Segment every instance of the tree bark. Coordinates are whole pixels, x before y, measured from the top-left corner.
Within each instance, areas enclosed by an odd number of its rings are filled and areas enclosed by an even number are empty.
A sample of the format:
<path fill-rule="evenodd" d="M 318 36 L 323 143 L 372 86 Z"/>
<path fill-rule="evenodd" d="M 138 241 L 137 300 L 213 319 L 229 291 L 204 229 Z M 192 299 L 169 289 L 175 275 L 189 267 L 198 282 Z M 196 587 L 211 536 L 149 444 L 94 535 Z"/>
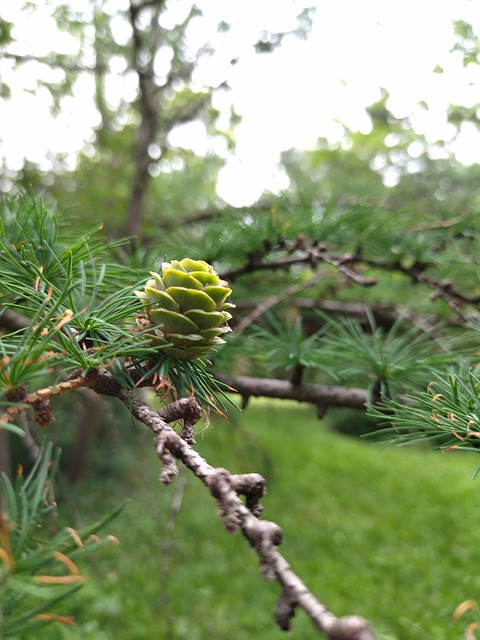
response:
<path fill-rule="evenodd" d="M 150 179 L 149 168 L 150 163 L 149 146 L 154 143 L 158 129 L 158 109 L 154 99 L 155 90 L 153 65 L 155 53 L 159 45 L 161 31 L 158 20 L 164 1 L 160 0 L 150 5 L 156 6 L 151 19 L 152 31 L 149 52 L 145 51 L 140 30 L 137 23 L 137 16 L 143 7 L 130 2 L 129 16 L 132 33 L 134 67 L 137 73 L 139 84 L 139 102 L 140 122 L 138 130 L 135 157 L 135 170 L 131 195 L 127 210 L 126 227 L 126 233 L 130 236 L 138 236 L 144 220 Z M 141 58 L 150 59 L 146 64 Z"/>
<path fill-rule="evenodd" d="M 242 376 L 231 376 L 217 373 L 216 378 L 234 389 L 244 397 L 254 396 L 296 400 L 300 402 L 307 402 L 317 406 L 336 406 L 363 409 L 368 399 L 367 391 L 363 389 L 329 385 L 313 384 L 309 383 L 296 385 L 289 381 L 273 379 Z"/>

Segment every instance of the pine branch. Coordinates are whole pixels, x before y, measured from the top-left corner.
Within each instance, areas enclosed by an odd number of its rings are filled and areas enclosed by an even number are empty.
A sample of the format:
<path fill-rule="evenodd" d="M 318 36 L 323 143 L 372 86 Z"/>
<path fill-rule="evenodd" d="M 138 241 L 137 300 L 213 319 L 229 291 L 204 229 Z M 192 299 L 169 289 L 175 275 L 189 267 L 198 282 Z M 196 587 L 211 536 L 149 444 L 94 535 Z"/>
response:
<path fill-rule="evenodd" d="M 366 257 L 358 253 L 338 255 L 328 252 L 325 243 L 314 242 L 309 248 L 305 244 L 305 239 L 301 235 L 293 242 L 281 241 L 274 245 L 267 243 L 261 251 L 253 252 L 247 255 L 244 264 L 235 269 L 222 273 L 221 277 L 227 280 L 232 281 L 242 275 L 248 274 L 259 271 L 289 270 L 292 266 L 304 264 L 314 269 L 321 263 L 329 264 L 357 285 L 370 286 L 377 284 L 377 279 L 372 277 L 365 277 L 358 271 L 358 267 L 362 266 L 376 269 L 380 271 L 398 272 L 410 278 L 413 284 L 424 284 L 432 290 L 431 298 L 434 300 L 440 298 L 466 322 L 467 319 L 463 310 L 463 306 L 468 304 L 476 307 L 480 306 L 480 295 L 473 295 L 463 292 L 448 279 L 439 279 L 425 273 L 429 263 L 417 261 L 407 267 L 398 260 L 377 260 Z M 287 257 L 273 261 L 272 256 L 287 251 Z"/>
<path fill-rule="evenodd" d="M 68 71 L 83 73 L 103 73 L 109 70 L 109 66 L 94 64 L 96 65 L 85 64 L 80 62 L 76 59 L 70 57 L 59 55 L 49 57 L 37 56 L 29 54 L 19 54 L 6 51 L 0 51 L 0 59 L 12 60 L 19 64 L 25 64 L 31 62 L 37 62 L 52 68 L 59 68 Z"/>
<path fill-rule="evenodd" d="M 397 271 L 409 277 L 413 283 L 421 284 L 425 284 L 432 289 L 431 297 L 433 300 L 441 298 L 448 304 L 451 309 L 455 311 L 465 320 L 462 309 L 463 304 L 469 304 L 475 306 L 480 305 L 480 295 L 470 295 L 459 290 L 450 280 L 446 279 L 441 280 L 427 275 L 424 271 L 428 265 L 421 263 L 415 263 L 408 267 L 397 261 L 392 262 L 384 261 L 380 261 L 364 258 L 355 258 L 355 262 L 361 263 L 379 269 L 387 271 Z"/>
<path fill-rule="evenodd" d="M 323 409 L 327 406 L 334 406 L 364 409 L 368 398 L 367 391 L 359 388 L 352 388 L 333 385 L 326 385 L 309 383 L 297 385 L 293 384 L 289 381 L 269 378 L 261 378 L 245 376 L 234 376 L 223 374 L 216 374 L 216 379 L 233 388 L 245 399 L 251 397 L 264 397 L 295 400 L 312 404 L 319 408 Z"/>
<path fill-rule="evenodd" d="M 331 640 L 374 640 L 374 636 L 366 621 L 357 615 L 338 618 L 319 602 L 295 573 L 277 548 L 282 541 L 282 530 L 276 523 L 259 519 L 263 511 L 260 501 L 265 492 L 265 479 L 257 473 L 234 475 L 222 468 L 213 468 L 188 442 L 183 430 L 179 435 L 167 422 L 182 419 L 190 425 L 202 414 L 194 398 L 183 399 L 157 412 L 143 401 L 128 394 L 106 370 L 91 370 L 83 376 L 77 376 L 58 385 L 27 395 L 17 413 L 39 399 L 43 400 L 82 386 L 92 389 L 101 395 L 116 397 L 129 409 L 137 420 L 151 429 L 154 434 L 154 446 L 163 466 L 161 480 L 168 485 L 178 474 L 177 461 L 181 461 L 210 491 L 217 502 L 218 512 L 223 519 L 226 529 L 231 533 L 241 531 L 259 557 L 261 575 L 268 580 L 276 580 L 281 585 L 282 591 L 275 610 L 275 618 L 281 629 L 288 630 L 297 607 L 303 609 L 319 631 Z M 15 415 L 11 407 L 0 419 L 12 420 Z"/>
<path fill-rule="evenodd" d="M 265 491 L 265 480 L 258 474 L 231 475 L 226 469 L 213 467 L 205 460 L 151 408 L 144 402 L 120 390 L 117 397 L 132 411 L 135 418 L 150 428 L 155 435 L 155 448 L 163 464 L 162 480 L 166 483 L 171 482 L 177 473 L 175 458 L 182 461 L 210 490 L 217 502 L 219 515 L 223 518 L 226 529 L 231 533 L 241 530 L 259 557 L 261 573 L 265 579 L 278 581 L 283 589 L 275 611 L 275 618 L 281 629 L 288 630 L 297 606 L 302 608 L 317 628 L 331 640 L 374 640 L 374 635 L 363 618 L 356 616 L 336 617 L 311 593 L 277 549 L 282 540 L 282 531 L 276 523 L 258 519 L 263 509 L 258 501 Z M 246 504 L 239 496 L 245 496 Z"/>
<path fill-rule="evenodd" d="M 365 286 L 371 286 L 376 284 L 376 280 L 370 277 L 366 278 L 352 269 L 350 265 L 354 265 L 358 260 L 349 254 L 338 256 L 328 253 L 326 245 L 316 241 L 310 246 L 306 246 L 304 235 L 299 235 L 294 242 L 280 241 L 274 245 L 267 241 L 262 250 L 249 253 L 245 263 L 239 267 L 221 274 L 221 277 L 230 281 L 242 275 L 258 271 L 289 270 L 292 266 L 304 264 L 314 269 L 321 263 L 326 263 L 333 266 L 355 283 Z M 280 252 L 284 253 L 286 250 L 288 257 L 277 260 L 265 259 Z"/>

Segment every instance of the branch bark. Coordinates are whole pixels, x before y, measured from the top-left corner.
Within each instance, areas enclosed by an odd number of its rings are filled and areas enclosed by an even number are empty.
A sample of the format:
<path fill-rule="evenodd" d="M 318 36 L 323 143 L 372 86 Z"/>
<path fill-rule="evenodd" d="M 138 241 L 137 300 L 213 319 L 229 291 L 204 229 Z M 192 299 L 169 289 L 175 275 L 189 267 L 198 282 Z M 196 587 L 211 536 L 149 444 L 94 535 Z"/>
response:
<path fill-rule="evenodd" d="M 241 530 L 259 557 L 261 573 L 266 580 L 277 580 L 283 589 L 275 610 L 275 618 L 281 629 L 288 630 L 297 607 L 303 609 L 316 627 L 331 640 L 374 640 L 375 636 L 364 619 L 355 615 L 338 618 L 314 597 L 277 549 L 282 540 L 282 531 L 276 523 L 259 519 L 263 509 L 259 501 L 265 491 L 265 480 L 258 474 L 233 475 L 223 468 L 214 468 L 204 459 L 148 405 L 137 398 L 132 398 L 121 389 L 117 396 L 132 412 L 135 418 L 150 428 L 155 435 L 155 448 L 163 464 L 162 480 L 168 484 L 176 476 L 176 464 L 174 458 L 183 462 L 208 488 L 217 502 L 219 516 L 223 518 L 226 529 L 231 533 Z M 240 495 L 246 496 L 246 503 L 241 499 Z"/>
<path fill-rule="evenodd" d="M 260 501 L 265 492 L 265 480 L 261 475 L 254 473 L 235 475 L 222 468 L 213 468 L 188 442 L 190 431 L 178 433 L 166 422 L 181 419 L 191 427 L 200 418 L 201 412 L 194 398 L 184 398 L 161 410 L 155 412 L 148 404 L 126 392 L 116 380 L 105 370 L 91 370 L 83 376 L 77 376 L 66 382 L 26 395 L 16 415 L 30 404 L 84 386 L 99 394 L 118 398 L 132 413 L 135 419 L 151 429 L 154 435 L 154 445 L 162 465 L 161 480 L 167 484 L 171 483 L 178 473 L 177 461 L 181 461 L 209 490 L 217 502 L 218 513 L 223 519 L 225 527 L 230 533 L 241 531 L 259 557 L 261 575 L 268 580 L 277 580 L 282 590 L 275 611 L 275 618 L 281 629 L 288 630 L 297 607 L 303 609 L 318 630 L 330 640 L 376 640 L 365 619 L 355 615 L 338 618 L 317 600 L 279 552 L 278 547 L 282 540 L 282 530 L 276 523 L 260 519 L 263 509 Z M 0 419 L 10 421 L 15 417 L 13 412 L 8 410 Z M 300 385 L 299 390 L 308 385 Z"/>
<path fill-rule="evenodd" d="M 216 379 L 235 389 L 244 398 L 261 396 L 266 397 L 295 400 L 312 404 L 318 407 L 335 406 L 363 409 L 368 399 L 367 391 L 359 388 L 351 388 L 333 385 L 325 385 L 308 383 L 295 385 L 289 381 L 267 378 L 261 378 L 245 376 L 232 376 L 224 374 L 216 374 Z"/>

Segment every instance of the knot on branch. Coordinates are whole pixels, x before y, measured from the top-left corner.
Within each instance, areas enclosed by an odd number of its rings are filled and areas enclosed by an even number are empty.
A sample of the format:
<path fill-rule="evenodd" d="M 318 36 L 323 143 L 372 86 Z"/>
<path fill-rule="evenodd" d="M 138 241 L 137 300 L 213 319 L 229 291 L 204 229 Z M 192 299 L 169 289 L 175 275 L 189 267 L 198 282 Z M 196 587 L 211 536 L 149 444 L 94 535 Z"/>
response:
<path fill-rule="evenodd" d="M 89 369 L 85 375 L 85 386 L 91 389 L 100 395 L 104 395 L 114 397 L 118 396 L 120 391 L 122 388 L 119 382 L 110 374 L 104 369 Z"/>
<path fill-rule="evenodd" d="M 246 499 L 246 506 L 256 518 L 261 516 L 263 512 L 263 507 L 260 503 L 261 498 L 266 494 L 266 483 L 264 478 L 260 474 L 254 473 L 249 474 L 233 475 L 230 478 L 232 489 L 238 494 L 244 495 Z"/>
<path fill-rule="evenodd" d="M 365 619 L 359 616 L 346 616 L 344 617 L 335 619 L 335 620 L 327 632 L 328 638 L 331 640 L 374 640 L 374 636 Z"/>
<path fill-rule="evenodd" d="M 201 418 L 202 414 L 201 408 L 196 399 L 192 396 L 187 398 L 182 398 L 171 403 L 164 407 L 158 412 L 161 418 L 168 423 L 181 419 L 187 420 L 193 424 L 195 424 Z"/>
<path fill-rule="evenodd" d="M 295 597 L 288 588 L 284 588 L 276 606 L 274 614 L 275 615 L 275 619 L 278 625 L 282 630 L 286 631 L 290 630 L 290 622 L 294 615 L 297 604 Z"/>
<path fill-rule="evenodd" d="M 190 397 L 177 400 L 164 407 L 158 412 L 161 418 L 168 423 L 183 419 L 183 426 L 180 435 L 188 444 L 195 445 L 194 426 L 202 416 L 202 411 L 200 405 L 194 397 Z"/>
<path fill-rule="evenodd" d="M 227 470 L 221 468 L 217 468 L 210 482 L 210 489 L 213 496 L 217 501 L 217 511 L 219 516 L 223 518 L 226 529 L 231 533 L 237 532 L 242 527 L 242 518 L 239 512 L 239 505 L 237 496 L 232 486 L 232 477 Z"/>
<path fill-rule="evenodd" d="M 170 484 L 175 477 L 177 476 L 178 470 L 177 464 L 175 458 L 167 446 L 167 435 L 163 430 L 156 433 L 155 442 L 155 450 L 162 464 L 162 471 L 159 479 L 165 484 Z"/>
<path fill-rule="evenodd" d="M 268 521 L 252 520 L 245 523 L 243 529 L 248 541 L 255 550 L 260 560 L 260 573 L 265 580 L 274 580 L 276 577 L 276 568 L 275 547 L 281 544 L 283 537 L 283 531 L 276 523 Z"/>
<path fill-rule="evenodd" d="M 35 421 L 39 426 L 43 428 L 48 426 L 50 422 L 54 417 L 51 406 L 49 397 L 41 398 L 35 400 L 32 404 L 33 412 L 33 416 Z"/>

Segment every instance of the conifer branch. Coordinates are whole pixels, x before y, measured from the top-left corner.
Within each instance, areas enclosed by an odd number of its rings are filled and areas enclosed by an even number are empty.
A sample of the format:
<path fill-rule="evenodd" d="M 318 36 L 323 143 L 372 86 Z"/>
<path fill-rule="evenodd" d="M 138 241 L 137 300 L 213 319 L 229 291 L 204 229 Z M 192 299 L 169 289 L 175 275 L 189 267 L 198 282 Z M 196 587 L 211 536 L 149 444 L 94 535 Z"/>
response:
<path fill-rule="evenodd" d="M 270 378 L 261 378 L 246 376 L 234 376 L 223 374 L 216 374 L 216 379 L 234 389 L 245 398 L 252 396 L 295 400 L 312 404 L 318 407 L 334 406 L 364 409 L 368 398 L 366 389 L 309 383 L 294 385 L 290 381 Z"/>
<path fill-rule="evenodd" d="M 80 387 L 87 386 L 87 382 L 85 377 L 79 376 L 68 380 L 60 382 L 56 385 L 51 386 L 37 390 L 28 394 L 21 389 L 16 391 L 15 402 L 21 404 L 13 404 L 7 408 L 3 414 L 0 414 L 0 423 L 10 423 L 14 420 L 24 411 L 30 407 L 33 407 L 36 419 L 41 406 L 44 408 L 49 406 L 49 402 L 51 397 L 72 391 Z M 11 399 L 7 393 L 7 399 Z M 46 426 L 46 422 L 40 426 Z"/>
<path fill-rule="evenodd" d="M 314 269 L 321 263 L 329 264 L 356 284 L 368 287 L 377 284 L 377 279 L 370 276 L 364 276 L 358 271 L 361 266 L 387 272 L 398 272 L 409 278 L 415 284 L 424 284 L 432 290 L 431 298 L 434 300 L 440 298 L 465 321 L 463 305 L 471 305 L 477 307 L 480 303 L 480 295 L 476 294 L 472 295 L 462 291 L 449 279 L 439 279 L 427 274 L 426 270 L 431 265 L 427 262 L 417 261 L 410 265 L 405 265 L 399 260 L 376 260 L 358 253 L 338 255 L 328 252 L 325 244 L 314 241 L 312 246 L 306 246 L 304 238 L 299 236 L 294 243 L 279 242 L 275 245 L 267 244 L 263 250 L 248 254 L 245 263 L 239 267 L 221 274 L 222 278 L 232 281 L 240 276 L 258 271 L 266 271 L 287 270 L 296 265 L 307 265 Z M 276 260 L 272 259 L 272 255 L 287 251 L 287 257 Z"/>
<path fill-rule="evenodd" d="M 191 445 L 192 440 L 185 428 L 179 434 L 167 422 L 182 419 L 191 426 L 197 421 L 201 411 L 194 398 L 184 398 L 156 412 L 144 401 L 127 393 L 115 379 L 105 370 L 90 370 L 84 375 L 78 375 L 56 385 L 25 395 L 21 405 L 9 408 L 0 419 L 9 422 L 28 406 L 80 387 L 86 387 L 100 394 L 118 398 L 132 413 L 137 420 L 150 428 L 154 435 L 154 445 L 163 466 L 161 480 L 166 484 L 171 483 L 178 473 L 177 460 L 181 462 L 201 480 L 216 500 L 218 512 L 228 532 L 233 533 L 241 531 L 260 559 L 260 572 L 265 579 L 278 581 L 282 589 L 275 611 L 275 620 L 282 630 L 288 630 L 297 607 L 303 609 L 319 631 L 330 640 L 374 640 L 374 635 L 363 618 L 354 615 L 338 618 L 319 602 L 293 570 L 277 548 L 282 541 L 282 530 L 276 523 L 259 519 L 263 511 L 260 501 L 265 492 L 265 480 L 260 474 L 254 473 L 235 475 L 222 468 L 212 467 Z"/>
<path fill-rule="evenodd" d="M 311 593 L 277 549 L 282 540 L 282 531 L 276 523 L 258 519 L 262 509 L 259 501 L 265 491 L 265 480 L 258 474 L 233 475 L 223 468 L 214 468 L 204 459 L 155 411 L 148 404 L 137 398 L 133 398 L 124 391 L 120 389 L 117 396 L 132 412 L 135 418 L 150 428 L 155 435 L 155 448 L 164 466 L 161 478 L 164 483 L 170 483 L 176 475 L 176 460 L 182 461 L 210 490 L 217 502 L 218 512 L 223 519 L 227 531 L 234 533 L 241 530 L 259 557 L 261 573 L 266 580 L 277 580 L 283 589 L 274 615 L 281 629 L 287 630 L 297 607 L 303 609 L 317 628 L 331 640 L 374 640 L 374 635 L 363 618 L 356 616 L 336 617 Z M 246 503 L 241 499 L 240 495 L 246 496 Z"/>

